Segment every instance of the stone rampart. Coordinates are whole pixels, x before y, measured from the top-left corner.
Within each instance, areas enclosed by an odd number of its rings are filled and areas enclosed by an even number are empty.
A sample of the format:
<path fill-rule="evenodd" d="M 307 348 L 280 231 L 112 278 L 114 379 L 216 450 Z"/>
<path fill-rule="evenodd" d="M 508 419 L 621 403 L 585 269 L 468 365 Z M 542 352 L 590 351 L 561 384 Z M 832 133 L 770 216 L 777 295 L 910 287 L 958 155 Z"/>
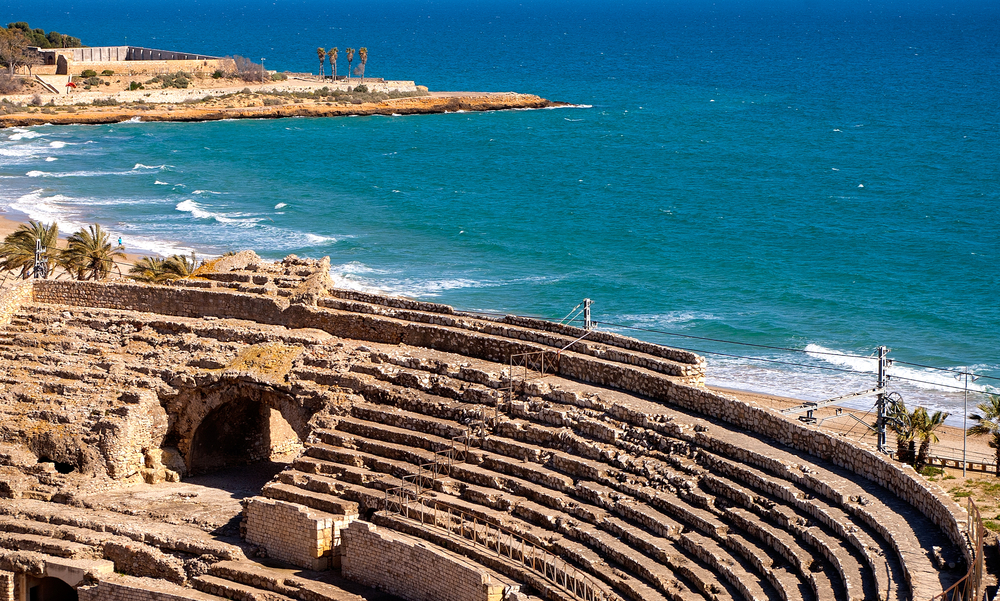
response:
<path fill-rule="evenodd" d="M 266 548 L 269 557 L 311 570 L 323 570 L 339 562 L 340 556 L 332 557 L 340 548 L 341 530 L 358 517 L 356 513 L 349 515 L 335 515 L 318 511 L 298 504 L 255 496 L 247 502 L 245 511 L 246 523 L 246 542 Z"/>
<path fill-rule="evenodd" d="M 168 315 L 232 317 L 295 328 L 316 328 L 337 336 L 369 341 L 425 347 L 484 359 L 506 364 L 511 354 L 552 349 L 535 343 L 502 337 L 502 331 L 495 335 L 375 315 L 323 309 L 260 296 L 203 289 L 160 287 L 143 285 L 42 280 L 34 284 L 34 300 L 40 302 L 149 311 Z M 558 363 L 557 374 L 585 382 L 620 389 L 730 423 L 738 427 L 768 437 L 797 450 L 822 458 L 882 485 L 924 513 L 968 554 L 970 548 L 965 537 L 966 513 L 940 488 L 870 449 L 787 418 L 771 410 L 696 386 L 686 385 L 639 366 L 624 364 L 577 352 L 565 352 Z M 522 332 L 510 332 L 516 338 L 527 335 Z"/>
<path fill-rule="evenodd" d="M 343 531 L 342 573 L 344 577 L 410 601 L 433 599 L 441 601 L 502 601 L 506 585 L 484 571 L 482 567 L 463 558 L 423 544 L 417 539 L 391 531 L 385 530 L 367 522 L 356 521 Z"/>
<path fill-rule="evenodd" d="M 101 61 L 87 62 L 67 61 L 68 75 L 79 75 L 85 70 L 94 70 L 99 74 L 105 70 L 111 70 L 117 75 L 152 75 L 168 73 L 174 73 L 178 71 L 191 72 L 209 72 L 218 69 L 227 70 L 231 65 L 230 61 L 221 59 L 205 59 L 201 60 L 181 60 L 117 61 Z"/>

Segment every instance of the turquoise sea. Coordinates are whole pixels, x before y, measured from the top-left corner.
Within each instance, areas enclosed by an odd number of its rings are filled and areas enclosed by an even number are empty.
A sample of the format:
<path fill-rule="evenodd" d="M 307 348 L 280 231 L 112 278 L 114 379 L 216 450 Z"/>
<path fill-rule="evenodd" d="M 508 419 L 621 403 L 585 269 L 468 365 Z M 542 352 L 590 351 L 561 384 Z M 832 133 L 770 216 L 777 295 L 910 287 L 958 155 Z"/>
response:
<path fill-rule="evenodd" d="M 58 221 L 65 231 L 96 220 L 121 236 L 130 250 L 211 254 L 248 247 L 269 258 L 330 255 L 340 285 L 393 292 L 473 310 L 562 318 L 587 297 L 600 327 L 707 353 L 710 383 L 811 399 L 826 398 L 874 386 L 872 353 L 879 344 L 892 348 L 891 387 L 909 403 L 950 410 L 960 425 L 964 380 L 925 365 L 986 375 L 971 386 L 974 392 L 1000 387 L 998 286 L 1000 203 L 1000 3 L 983 1 L 740 2 L 383 0 L 367 2 L 216 0 L 139 3 L 116 0 L 8 0 L 0 9 L 0 23 L 18 20 L 80 37 L 89 45 L 126 44 L 219 55 L 241 54 L 279 70 L 316 71 L 316 46 L 342 48 L 353 46 L 369 48 L 368 76 L 415 80 L 435 90 L 521 91 L 572 103 L 569 109 L 415 116 L 21 128 L 0 131 L 0 205 L 11 215 Z"/>

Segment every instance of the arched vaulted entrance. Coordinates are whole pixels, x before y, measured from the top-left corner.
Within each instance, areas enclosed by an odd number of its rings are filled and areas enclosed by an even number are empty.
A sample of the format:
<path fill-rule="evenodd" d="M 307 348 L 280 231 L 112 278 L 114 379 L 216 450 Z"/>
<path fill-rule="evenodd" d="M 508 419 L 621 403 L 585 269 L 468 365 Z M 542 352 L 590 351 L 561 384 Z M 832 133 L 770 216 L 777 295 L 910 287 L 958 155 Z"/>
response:
<path fill-rule="evenodd" d="M 284 417 L 281 411 L 263 402 L 241 397 L 226 403 L 214 409 L 201 421 L 192 438 L 189 453 L 190 473 L 197 474 L 231 466 L 267 460 L 276 455 L 301 446 L 301 441 L 295 430 Z"/>
<path fill-rule="evenodd" d="M 52 577 L 46 577 L 39 579 L 32 579 L 28 582 L 26 600 L 29 601 L 78 601 L 78 593 L 75 589 L 60 579 Z"/>

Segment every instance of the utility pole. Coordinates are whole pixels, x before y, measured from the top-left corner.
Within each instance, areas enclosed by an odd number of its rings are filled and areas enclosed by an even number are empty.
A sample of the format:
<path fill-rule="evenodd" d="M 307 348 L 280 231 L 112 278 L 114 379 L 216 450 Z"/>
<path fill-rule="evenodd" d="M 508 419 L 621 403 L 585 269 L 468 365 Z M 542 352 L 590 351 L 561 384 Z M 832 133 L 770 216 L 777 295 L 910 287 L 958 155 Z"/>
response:
<path fill-rule="evenodd" d="M 583 302 L 584 306 L 584 330 L 591 330 L 593 326 L 591 318 L 591 308 L 592 302 L 590 298 L 585 298 Z"/>
<path fill-rule="evenodd" d="M 33 274 L 33 279 L 42 279 L 47 278 L 48 265 L 43 256 L 46 251 L 46 248 L 42 246 L 40 239 L 36 239 L 35 259 L 34 263 Z"/>
<path fill-rule="evenodd" d="M 888 377 L 887 370 L 889 362 L 887 358 L 888 348 L 884 346 L 877 347 L 878 357 L 877 387 L 883 391 L 878 394 L 877 401 L 877 420 L 876 424 L 877 436 L 877 450 L 882 453 L 886 453 L 886 433 L 887 411 L 887 396 L 884 390 L 887 385 Z"/>

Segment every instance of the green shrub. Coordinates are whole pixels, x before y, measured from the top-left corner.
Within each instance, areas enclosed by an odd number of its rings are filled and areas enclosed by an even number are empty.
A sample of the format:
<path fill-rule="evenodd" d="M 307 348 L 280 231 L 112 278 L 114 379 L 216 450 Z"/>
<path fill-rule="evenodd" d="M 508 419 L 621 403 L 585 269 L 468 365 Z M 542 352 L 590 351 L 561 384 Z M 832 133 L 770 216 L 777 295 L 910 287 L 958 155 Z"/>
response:
<path fill-rule="evenodd" d="M 213 79 L 220 79 L 224 77 L 224 73 L 221 69 L 217 69 L 211 75 Z"/>
<path fill-rule="evenodd" d="M 266 98 L 262 101 L 264 106 L 277 106 L 283 104 L 280 99 L 276 98 Z"/>
<path fill-rule="evenodd" d="M 354 94 L 355 93 L 362 93 L 366 94 L 370 92 L 368 88 L 365 84 L 361 84 L 357 86 L 353 89 Z"/>
<path fill-rule="evenodd" d="M 89 86 L 94 86 L 99 85 L 103 82 L 101 79 L 95 76 L 91 76 L 84 80 L 84 83 Z"/>
<path fill-rule="evenodd" d="M 143 85 L 140 83 L 135 81 L 131 81 L 129 85 L 129 91 L 132 91 L 144 89 Z"/>
<path fill-rule="evenodd" d="M 926 466 L 920 472 L 923 476 L 928 477 L 935 477 L 944 474 L 944 470 L 940 467 Z"/>
<path fill-rule="evenodd" d="M 81 76 L 85 78 L 93 77 L 97 76 L 97 71 L 90 69 L 89 69 L 82 71 Z"/>
<path fill-rule="evenodd" d="M 288 79 L 287 75 L 283 73 L 273 73 L 271 76 L 271 80 L 274 81 L 284 81 Z"/>
<path fill-rule="evenodd" d="M 105 99 L 97 99 L 92 102 L 92 106 L 116 106 L 120 103 L 118 101 L 112 98 Z"/>
<path fill-rule="evenodd" d="M 109 69 L 106 69 L 101 72 L 102 77 L 103 76 L 112 76 L 114 75 L 114 71 Z"/>

